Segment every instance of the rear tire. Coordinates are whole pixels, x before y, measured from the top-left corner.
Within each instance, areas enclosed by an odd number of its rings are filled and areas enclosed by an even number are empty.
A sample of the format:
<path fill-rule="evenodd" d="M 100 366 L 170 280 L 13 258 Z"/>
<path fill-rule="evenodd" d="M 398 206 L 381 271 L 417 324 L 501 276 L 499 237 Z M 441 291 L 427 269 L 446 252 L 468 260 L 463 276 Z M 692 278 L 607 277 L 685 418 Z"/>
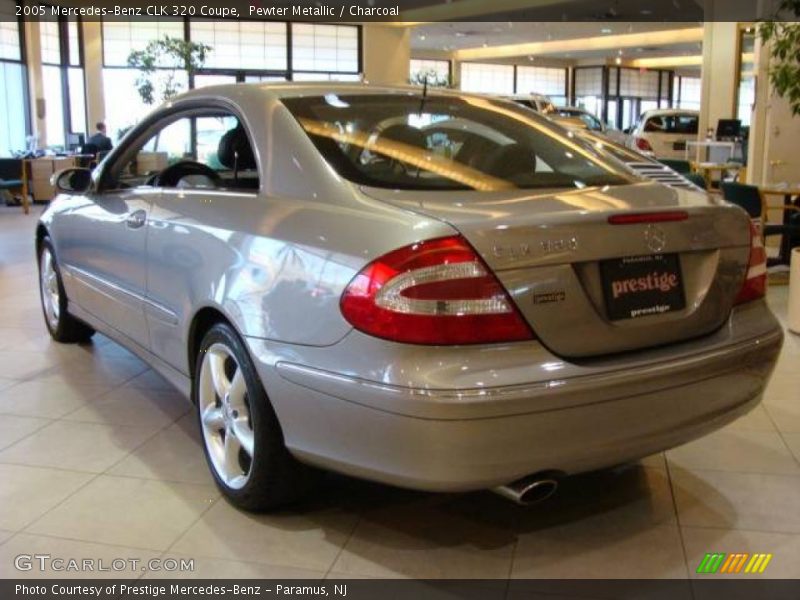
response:
<path fill-rule="evenodd" d="M 217 485 L 225 497 L 237 507 L 251 511 L 265 511 L 297 500 L 314 484 L 316 472 L 294 459 L 285 447 L 282 431 L 274 411 L 243 342 L 229 324 L 220 322 L 213 326 L 203 338 L 196 360 L 195 376 L 193 382 L 192 398 L 196 406 L 207 462 Z"/>
<path fill-rule="evenodd" d="M 68 299 L 64 288 L 60 270 L 57 263 L 54 247 L 49 237 L 45 237 L 42 241 L 39 250 L 38 262 L 39 266 L 39 283 L 40 299 L 44 315 L 45 323 L 52 338 L 56 341 L 62 343 L 87 343 L 95 333 L 94 329 L 72 316 L 68 311 Z"/>

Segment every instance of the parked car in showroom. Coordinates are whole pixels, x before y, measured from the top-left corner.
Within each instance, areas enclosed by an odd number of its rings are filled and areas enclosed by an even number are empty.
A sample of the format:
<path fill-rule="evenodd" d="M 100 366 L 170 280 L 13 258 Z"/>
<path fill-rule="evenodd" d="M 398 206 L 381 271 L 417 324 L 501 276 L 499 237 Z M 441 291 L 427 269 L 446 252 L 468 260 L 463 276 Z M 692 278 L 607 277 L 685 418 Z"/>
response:
<path fill-rule="evenodd" d="M 627 144 L 629 136 L 622 131 L 609 127 L 605 124 L 596 116 L 583 108 L 575 107 L 560 106 L 555 108 L 555 113 L 558 117 L 578 119 L 584 123 L 587 130 L 603 135 L 615 142 L 622 144 Z"/>
<path fill-rule="evenodd" d="M 630 146 L 644 153 L 651 154 L 657 158 L 682 159 L 686 156 L 686 142 L 696 139 L 698 133 L 699 111 L 679 109 L 658 109 L 644 112 L 631 132 Z"/>
<path fill-rule="evenodd" d="M 555 114 L 556 108 L 549 96 L 543 94 L 533 93 L 523 93 L 503 97 L 509 100 L 543 114 Z"/>
<path fill-rule="evenodd" d="M 134 352 L 194 401 L 210 470 L 223 494 L 238 507 L 261 511 L 299 498 L 322 468 L 412 489 L 453 492 L 490 488 L 523 504 L 548 496 L 562 476 L 624 463 L 683 443 L 723 426 L 757 406 L 782 344 L 782 331 L 765 303 L 765 254 L 745 212 L 710 196 L 645 180 L 547 119 L 505 101 L 455 92 L 323 83 L 207 86 L 178 96 L 137 124 L 93 172 L 73 168 L 53 176 L 59 194 L 42 215 L 35 233 L 45 325 L 57 342 L 85 342 L 98 330 Z"/>

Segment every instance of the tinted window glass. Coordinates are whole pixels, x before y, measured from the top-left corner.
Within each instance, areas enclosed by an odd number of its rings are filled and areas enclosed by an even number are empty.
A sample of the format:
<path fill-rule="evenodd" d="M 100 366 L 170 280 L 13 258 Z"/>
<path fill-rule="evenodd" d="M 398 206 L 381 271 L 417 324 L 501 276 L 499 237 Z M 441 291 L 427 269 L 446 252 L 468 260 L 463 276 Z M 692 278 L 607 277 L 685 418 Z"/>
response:
<path fill-rule="evenodd" d="M 259 188 L 259 179 L 248 137 L 236 116 L 227 113 L 217 114 L 208 112 L 203 114 L 189 114 L 171 121 L 164 120 L 164 125 L 154 128 L 145 139 L 141 139 L 123 150 L 122 158 L 110 166 L 106 179 L 105 189 L 122 189 L 140 186 L 176 187 L 180 188 L 255 189 Z M 160 177 L 169 168 L 179 164 L 184 166 L 175 169 L 166 177 Z"/>
<path fill-rule="evenodd" d="M 644 128 L 644 132 L 655 132 L 675 134 L 696 134 L 698 131 L 698 117 L 693 115 L 664 115 L 651 117 L 646 122 Z"/>
<path fill-rule="evenodd" d="M 328 95 L 324 96 L 284 99 L 285 104 L 298 120 L 325 159 L 344 177 L 359 184 L 386 188 L 436 190 L 463 189 L 490 190 L 544 188 L 570 188 L 594 185 L 614 185 L 628 182 L 589 147 L 576 139 L 565 137 L 549 121 L 513 104 L 486 98 L 408 95 Z"/>

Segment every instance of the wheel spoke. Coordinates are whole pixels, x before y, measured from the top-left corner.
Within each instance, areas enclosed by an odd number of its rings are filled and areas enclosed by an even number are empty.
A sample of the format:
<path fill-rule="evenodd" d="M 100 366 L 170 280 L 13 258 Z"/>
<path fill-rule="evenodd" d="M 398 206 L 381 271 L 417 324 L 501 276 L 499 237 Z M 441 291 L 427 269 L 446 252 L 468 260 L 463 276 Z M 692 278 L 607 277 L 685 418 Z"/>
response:
<path fill-rule="evenodd" d="M 232 421 L 232 431 L 243 449 L 251 458 L 254 456 L 254 433 L 250 426 L 248 416 L 242 415 Z"/>
<path fill-rule="evenodd" d="M 240 442 L 233 431 L 230 427 L 226 430 L 224 444 L 224 467 L 226 477 L 229 481 L 242 475 L 242 470 L 239 461 L 239 452 L 242 446 Z"/>
<path fill-rule="evenodd" d="M 224 418 L 222 410 L 214 404 L 211 404 L 205 408 L 202 415 L 202 419 L 204 426 L 213 431 L 218 431 L 224 427 Z"/>
<path fill-rule="evenodd" d="M 218 351 L 213 351 L 209 353 L 209 363 L 214 389 L 219 399 L 223 399 L 229 392 L 231 384 L 225 372 L 225 363 L 227 356 Z"/>
<path fill-rule="evenodd" d="M 248 410 L 245 401 L 245 395 L 247 391 L 243 374 L 241 368 L 237 368 L 236 372 L 231 380 L 228 392 L 231 406 L 241 412 Z"/>

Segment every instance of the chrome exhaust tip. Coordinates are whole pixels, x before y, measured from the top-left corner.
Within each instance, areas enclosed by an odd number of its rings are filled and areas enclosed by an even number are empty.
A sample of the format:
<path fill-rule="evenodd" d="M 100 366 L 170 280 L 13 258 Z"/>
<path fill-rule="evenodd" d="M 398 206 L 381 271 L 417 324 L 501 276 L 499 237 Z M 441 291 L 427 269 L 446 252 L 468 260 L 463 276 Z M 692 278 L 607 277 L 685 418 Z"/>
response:
<path fill-rule="evenodd" d="M 534 474 L 520 479 L 506 485 L 496 487 L 492 489 L 493 492 L 521 506 L 530 506 L 541 502 L 552 496 L 557 491 L 558 485 L 558 481 L 552 477 L 539 475 Z"/>

